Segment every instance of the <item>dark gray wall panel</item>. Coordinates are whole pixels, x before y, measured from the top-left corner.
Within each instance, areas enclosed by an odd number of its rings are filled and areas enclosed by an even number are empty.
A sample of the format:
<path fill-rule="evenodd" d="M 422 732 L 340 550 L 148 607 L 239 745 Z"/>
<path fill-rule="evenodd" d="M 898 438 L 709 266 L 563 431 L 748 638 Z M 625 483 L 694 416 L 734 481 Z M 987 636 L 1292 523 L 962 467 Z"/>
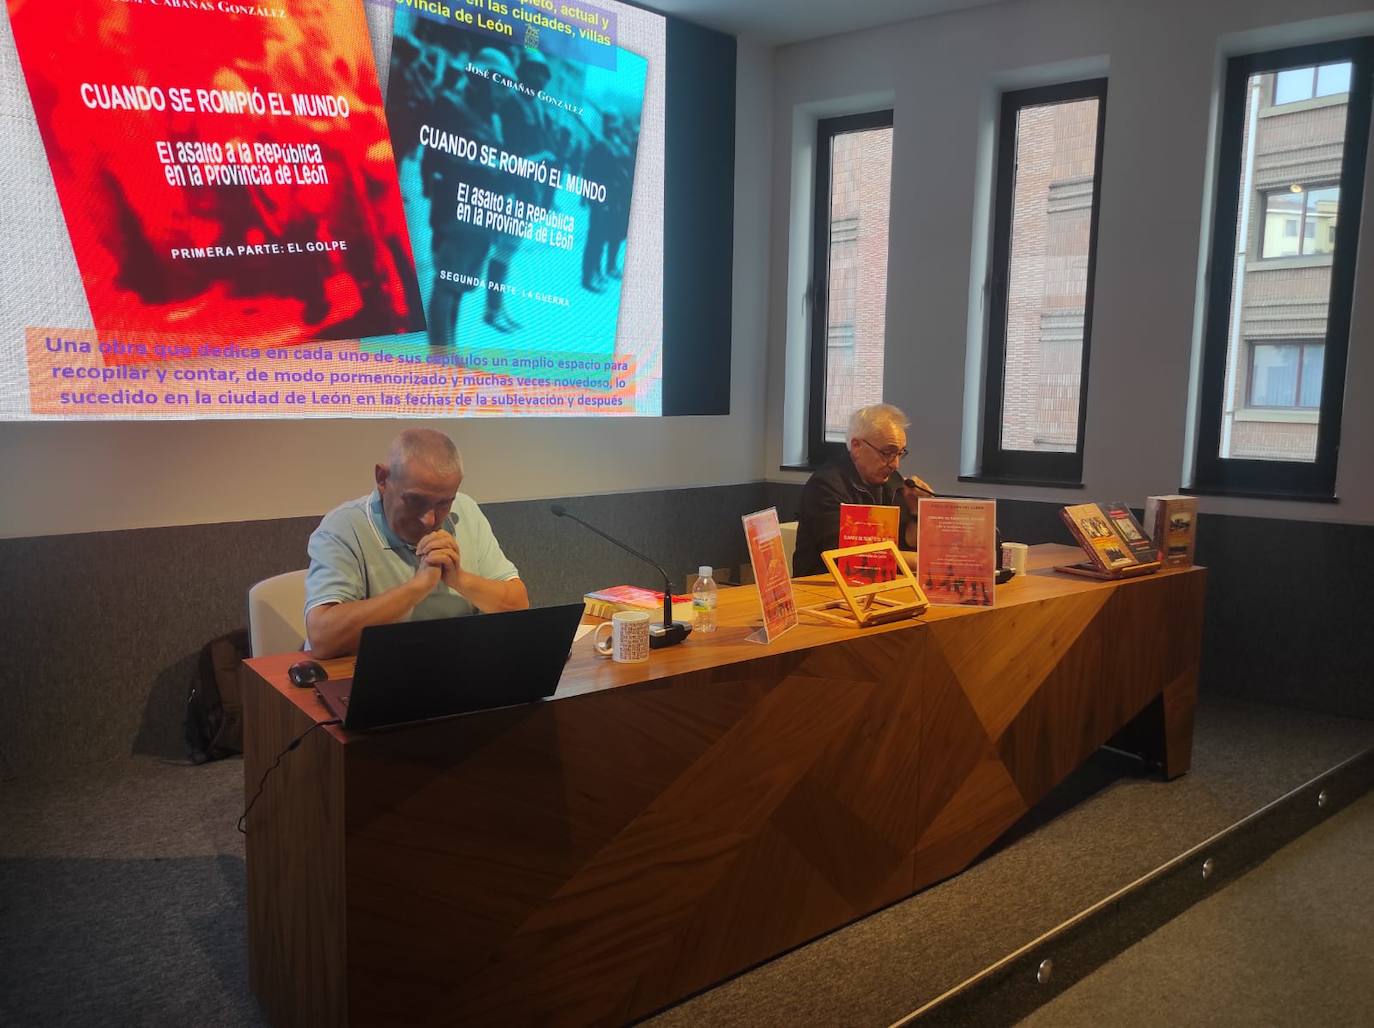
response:
<path fill-rule="evenodd" d="M 1374 719 L 1374 591 L 1374 526 L 1272 520 L 1205 514 L 1199 518 L 1197 562 L 1209 568 L 1202 675 L 1205 687 L 1245 698 L 1352 717 Z"/>
<path fill-rule="evenodd" d="M 0 748 L 19 774 L 140 752 L 184 758 L 180 737 L 182 710 L 196 654 L 202 642 L 246 623 L 246 591 L 253 582 L 282 570 L 302 566 L 305 541 L 318 519 L 292 519 L 7 540 L 0 542 L 0 577 L 7 596 L 24 600 L 6 603 L 0 616 L 0 684 Z"/>

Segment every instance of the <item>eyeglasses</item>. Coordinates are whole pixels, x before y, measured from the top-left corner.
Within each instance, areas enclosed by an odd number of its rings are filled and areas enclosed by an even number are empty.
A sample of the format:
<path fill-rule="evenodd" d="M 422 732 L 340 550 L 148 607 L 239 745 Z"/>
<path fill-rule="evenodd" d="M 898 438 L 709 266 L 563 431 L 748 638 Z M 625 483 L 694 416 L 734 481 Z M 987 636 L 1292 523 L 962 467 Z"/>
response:
<path fill-rule="evenodd" d="M 861 441 L 881 457 L 884 463 L 893 463 L 898 462 L 908 456 L 909 450 L 905 447 L 898 449 L 890 447 L 884 448 L 877 447 L 866 439 L 861 439 Z"/>

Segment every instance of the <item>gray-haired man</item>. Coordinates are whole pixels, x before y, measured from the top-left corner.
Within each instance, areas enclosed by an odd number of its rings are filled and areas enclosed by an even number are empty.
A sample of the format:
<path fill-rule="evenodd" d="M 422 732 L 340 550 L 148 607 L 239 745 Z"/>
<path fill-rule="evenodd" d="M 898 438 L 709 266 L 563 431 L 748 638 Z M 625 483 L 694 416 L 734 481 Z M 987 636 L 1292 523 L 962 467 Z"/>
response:
<path fill-rule="evenodd" d="M 305 620 L 311 653 L 324 658 L 355 652 L 362 629 L 371 625 L 528 608 L 528 594 L 515 566 L 505 557 L 477 503 L 458 492 L 463 476 L 462 458 L 453 442 L 439 431 L 411 428 L 393 439 L 386 463 L 374 466 L 376 489 L 369 495 L 346 503 L 327 514 L 309 540 L 310 567 L 307 574 Z"/>
<path fill-rule="evenodd" d="M 838 547 L 840 506 L 845 503 L 897 506 L 901 507 L 899 546 L 916 549 L 916 523 L 914 517 L 919 496 L 932 494 L 930 487 L 916 477 L 910 486 L 896 470 L 906 454 L 908 418 L 897 407 L 888 404 L 876 404 L 859 409 L 850 417 L 847 451 L 817 470 L 804 486 L 799 507 L 799 522 L 792 571 L 796 577 L 826 572 L 820 553 Z"/>

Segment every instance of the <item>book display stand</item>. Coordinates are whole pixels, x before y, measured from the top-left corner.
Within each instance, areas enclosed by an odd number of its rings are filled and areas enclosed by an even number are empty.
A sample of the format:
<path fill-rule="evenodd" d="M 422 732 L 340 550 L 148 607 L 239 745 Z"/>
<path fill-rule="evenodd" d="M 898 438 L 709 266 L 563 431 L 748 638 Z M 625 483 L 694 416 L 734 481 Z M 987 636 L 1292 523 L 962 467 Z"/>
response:
<path fill-rule="evenodd" d="M 800 608 L 798 613 L 807 613 L 829 622 L 847 627 L 861 628 L 910 618 L 924 612 L 929 606 L 928 600 L 898 552 L 896 544 L 888 541 L 826 551 L 822 553 L 822 558 L 832 578 L 840 591 L 842 598 Z M 857 586 L 850 585 L 838 568 L 838 561 L 844 558 L 883 552 L 890 553 L 897 575 L 892 580 Z M 893 598 L 892 593 L 906 594 L 905 598 Z"/>
<path fill-rule="evenodd" d="M 1159 570 L 1161 566 L 1156 546 L 1147 536 L 1131 510 L 1123 501 L 1104 504 L 1086 503 L 1066 506 L 1060 510 L 1061 521 L 1090 560 L 1056 567 L 1059 572 L 1102 580 L 1117 580 L 1151 574 Z"/>
<path fill-rule="evenodd" d="M 1122 568 L 1111 572 L 1105 571 L 1088 562 L 1056 566 L 1055 571 L 1101 580 L 1118 580 L 1152 574 L 1160 570 L 1161 564 L 1156 561 L 1146 564 L 1139 564 Z"/>

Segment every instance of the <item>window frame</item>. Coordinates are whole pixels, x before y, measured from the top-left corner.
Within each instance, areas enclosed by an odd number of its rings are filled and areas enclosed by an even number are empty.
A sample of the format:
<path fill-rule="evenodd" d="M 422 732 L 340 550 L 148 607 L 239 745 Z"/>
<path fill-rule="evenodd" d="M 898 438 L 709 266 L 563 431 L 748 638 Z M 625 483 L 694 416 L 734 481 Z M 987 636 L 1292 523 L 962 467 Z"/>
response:
<path fill-rule="evenodd" d="M 1106 77 L 1005 92 L 1001 99 L 996 158 L 992 252 L 987 283 L 988 317 L 986 332 L 980 478 L 1048 485 L 1081 485 L 1082 476 L 1102 180 L 1108 86 Z M 1090 220 L 1079 390 L 1076 446 L 1071 452 L 1009 450 L 1001 447 L 1013 207 L 1014 201 L 1017 116 L 1022 109 L 1089 99 L 1098 100 L 1092 203 Z"/>
<path fill-rule="evenodd" d="M 894 127 L 893 109 L 889 108 L 848 115 L 818 119 L 816 129 L 815 175 L 813 185 L 813 233 L 811 277 L 807 292 L 810 321 L 807 415 L 807 466 L 817 467 L 845 451 L 846 443 L 829 442 L 825 438 L 826 369 L 829 344 L 829 261 L 831 241 L 830 207 L 831 195 L 831 143 L 836 136 L 859 131 Z M 889 212 L 890 216 L 891 187 L 889 183 Z"/>
<path fill-rule="evenodd" d="M 1227 62 L 1224 82 L 1202 346 L 1193 475 L 1188 492 L 1329 502 L 1334 498 L 1358 244 L 1370 129 L 1371 87 L 1374 83 L 1374 36 L 1235 56 Z M 1331 261 L 1321 400 L 1317 412 L 1317 445 L 1313 462 L 1220 457 L 1220 448 L 1235 258 L 1235 240 L 1241 200 L 1242 147 L 1249 77 L 1309 64 L 1315 66 L 1347 61 L 1352 64 L 1343 158 L 1338 182 L 1342 203 Z"/>
<path fill-rule="evenodd" d="M 1313 191 L 1336 187 L 1339 196 L 1341 182 L 1332 180 L 1301 181 L 1303 202 L 1298 212 L 1297 236 L 1299 249 L 1297 254 L 1281 255 L 1277 254 L 1269 255 L 1264 253 L 1264 244 L 1267 237 L 1267 223 L 1258 224 L 1258 251 L 1254 258 L 1261 261 L 1278 260 L 1291 260 L 1301 258 L 1323 258 L 1332 256 L 1331 252 L 1308 253 L 1304 251 L 1306 239 L 1305 231 L 1308 224 L 1307 197 Z M 1268 198 L 1272 195 L 1292 191 L 1275 187 L 1258 191 L 1261 209 L 1265 212 L 1266 220 L 1268 211 Z M 1312 236 L 1316 242 L 1315 229 Z M 1313 221 L 1314 227 L 1319 222 Z"/>
<path fill-rule="evenodd" d="M 1269 339 L 1250 339 L 1247 344 L 1247 372 L 1244 410 L 1263 412 L 1320 411 L 1319 406 L 1306 406 L 1301 403 L 1305 351 L 1314 348 L 1325 348 L 1325 340 L 1316 338 Z M 1256 351 L 1261 347 L 1277 347 L 1293 346 L 1298 349 L 1297 371 L 1294 384 L 1294 402 L 1290 404 L 1259 404 L 1254 401 Z M 1323 351 L 1323 378 L 1324 374 L 1325 355 Z"/>
<path fill-rule="evenodd" d="M 1272 77 L 1267 106 L 1274 108 L 1321 98 L 1337 94 L 1322 94 L 1318 92 L 1320 76 L 1320 70 L 1324 67 L 1346 63 L 1342 61 L 1325 61 L 1310 66 L 1312 73 L 1311 87 L 1307 95 L 1298 99 L 1279 102 L 1278 97 L 1278 71 L 1296 71 L 1302 69 L 1303 65 L 1275 70 Z"/>

